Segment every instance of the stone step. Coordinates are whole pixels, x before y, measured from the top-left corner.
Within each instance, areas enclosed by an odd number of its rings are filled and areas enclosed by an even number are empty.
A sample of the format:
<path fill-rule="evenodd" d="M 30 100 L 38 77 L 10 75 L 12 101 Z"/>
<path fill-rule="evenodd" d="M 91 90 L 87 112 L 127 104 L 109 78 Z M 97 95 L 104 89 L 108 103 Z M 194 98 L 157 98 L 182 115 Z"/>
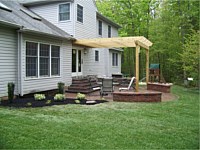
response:
<path fill-rule="evenodd" d="M 79 86 L 80 87 L 91 86 L 91 84 L 89 83 L 74 83 L 76 84 L 73 83 L 69 86 Z"/>

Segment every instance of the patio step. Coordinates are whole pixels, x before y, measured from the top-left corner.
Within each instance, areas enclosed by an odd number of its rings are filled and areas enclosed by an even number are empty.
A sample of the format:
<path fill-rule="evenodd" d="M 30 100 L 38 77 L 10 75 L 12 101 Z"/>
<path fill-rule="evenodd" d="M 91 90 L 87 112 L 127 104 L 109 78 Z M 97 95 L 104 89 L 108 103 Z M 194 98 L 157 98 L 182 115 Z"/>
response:
<path fill-rule="evenodd" d="M 97 91 L 92 89 L 98 87 L 99 87 L 99 86 L 96 81 L 97 80 L 90 79 L 90 80 L 87 78 L 73 78 L 72 80 L 72 84 L 70 85 L 66 91 L 66 92 L 77 93 L 83 93 L 85 94 L 90 93 L 95 91 Z"/>

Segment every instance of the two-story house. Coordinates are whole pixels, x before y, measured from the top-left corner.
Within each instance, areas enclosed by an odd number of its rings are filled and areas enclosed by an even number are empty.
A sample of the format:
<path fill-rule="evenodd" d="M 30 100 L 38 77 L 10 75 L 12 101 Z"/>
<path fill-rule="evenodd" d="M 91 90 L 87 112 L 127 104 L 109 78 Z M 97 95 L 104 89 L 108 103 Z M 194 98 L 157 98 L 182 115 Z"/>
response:
<path fill-rule="evenodd" d="M 22 3 L 21 4 L 17 1 L 0 0 L 0 97 L 7 96 L 7 82 L 15 82 L 15 94 L 23 96 L 25 94 L 48 90 L 57 89 L 57 82 L 64 82 L 66 86 L 71 85 L 73 76 L 86 75 L 110 76 L 114 73 L 121 73 L 121 50 L 113 48 L 114 49 L 96 48 L 93 49 L 73 44 L 73 40 L 78 39 L 110 37 L 118 36 L 117 30 L 120 26 L 98 13 L 94 0 L 68 0 L 46 1 L 38 1 Z"/>
<path fill-rule="evenodd" d="M 58 0 L 56 1 L 39 1 L 27 2 L 23 5 L 29 8 L 29 9 L 58 27 L 71 35 L 77 39 L 100 38 L 118 37 L 118 30 L 120 26 L 102 15 L 98 11 L 94 0 Z M 81 47 L 77 45 L 72 45 L 72 76 L 89 75 L 110 76 L 114 73 L 121 73 L 121 49 L 108 49 L 104 48 L 98 49 L 97 48 L 93 49 L 85 47 Z"/>

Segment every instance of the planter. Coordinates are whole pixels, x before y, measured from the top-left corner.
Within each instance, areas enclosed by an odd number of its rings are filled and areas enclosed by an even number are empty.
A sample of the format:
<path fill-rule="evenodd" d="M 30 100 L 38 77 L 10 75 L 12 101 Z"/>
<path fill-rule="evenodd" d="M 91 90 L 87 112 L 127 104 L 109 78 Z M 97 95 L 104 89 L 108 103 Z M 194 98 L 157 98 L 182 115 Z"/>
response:
<path fill-rule="evenodd" d="M 160 92 L 114 92 L 113 95 L 113 101 L 124 102 L 161 102 L 161 97 L 162 93 Z"/>
<path fill-rule="evenodd" d="M 163 84 L 165 83 L 161 84 L 163 83 L 148 83 L 147 86 L 147 90 L 152 90 L 161 92 L 166 93 L 170 93 L 171 87 L 173 84 L 169 83 Z"/>

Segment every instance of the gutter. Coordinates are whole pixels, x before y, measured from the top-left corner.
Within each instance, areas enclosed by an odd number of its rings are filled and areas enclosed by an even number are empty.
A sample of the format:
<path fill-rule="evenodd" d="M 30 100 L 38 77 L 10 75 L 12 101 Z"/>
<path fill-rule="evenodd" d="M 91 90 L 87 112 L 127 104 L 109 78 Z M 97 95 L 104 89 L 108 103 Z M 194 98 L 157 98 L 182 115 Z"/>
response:
<path fill-rule="evenodd" d="M 65 39 L 70 40 L 77 40 L 75 38 L 71 37 L 67 37 L 55 35 L 48 33 L 46 33 L 42 32 L 29 29 L 27 29 L 23 28 L 22 30 L 22 27 L 19 31 L 19 32 L 26 33 L 32 33 L 36 34 L 49 36 L 57 38 Z"/>
<path fill-rule="evenodd" d="M 23 42 L 22 38 L 22 34 L 23 33 L 19 32 L 21 28 L 23 28 L 22 26 L 18 31 L 17 29 L 18 43 L 18 94 L 19 92 L 20 96 L 23 96 L 23 80 L 22 65 L 22 54 L 23 56 L 22 51 L 22 42 Z"/>
<path fill-rule="evenodd" d="M 9 22 L 8 21 L 0 20 L 0 24 L 1 24 L 12 27 L 21 28 L 22 26 L 21 25 Z"/>

